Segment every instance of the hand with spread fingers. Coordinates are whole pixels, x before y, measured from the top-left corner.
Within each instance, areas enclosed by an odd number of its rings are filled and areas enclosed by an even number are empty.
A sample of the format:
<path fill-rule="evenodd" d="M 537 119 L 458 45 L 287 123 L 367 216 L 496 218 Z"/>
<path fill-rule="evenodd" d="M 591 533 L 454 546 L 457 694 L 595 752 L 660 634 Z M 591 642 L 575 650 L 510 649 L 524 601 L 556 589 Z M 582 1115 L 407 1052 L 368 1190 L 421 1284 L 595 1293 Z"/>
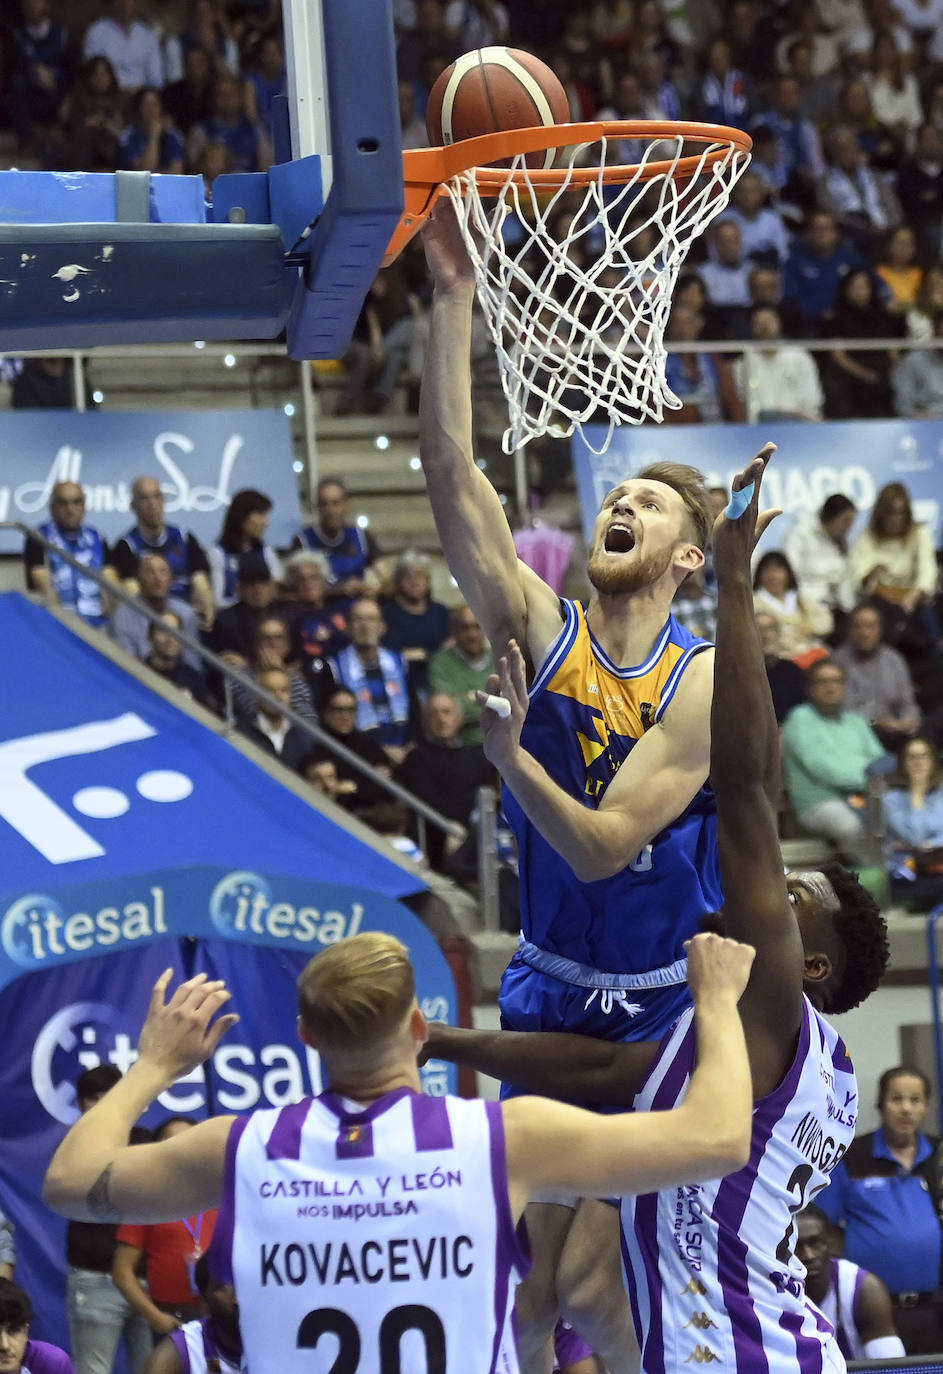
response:
<path fill-rule="evenodd" d="M 498 660 L 498 672 L 488 679 L 486 692 L 476 692 L 476 699 L 483 708 L 481 719 L 484 752 L 487 758 L 500 772 L 512 764 L 520 748 L 521 733 L 528 706 L 528 693 L 523 655 L 516 641 L 512 640 L 508 643 L 507 653 Z M 503 697 L 508 703 L 511 709 L 505 718 L 486 704 L 489 695 Z"/>
<path fill-rule="evenodd" d="M 769 509 L 759 513 L 759 500 L 763 474 L 776 448 L 776 444 L 768 443 L 743 471 L 733 479 L 730 504 L 717 518 L 713 526 L 712 543 L 714 565 L 717 573 L 739 571 L 749 566 L 750 556 L 760 538 L 773 520 L 782 513 L 780 509 Z"/>
<path fill-rule="evenodd" d="M 211 980 L 203 973 L 181 984 L 166 1003 L 165 996 L 173 974 L 173 969 L 167 969 L 155 983 L 148 1012 L 139 1040 L 139 1060 L 161 1069 L 170 1083 L 185 1075 L 211 1057 L 223 1035 L 239 1021 L 238 1015 L 231 1013 L 214 1020 L 220 1010 L 232 997 L 223 980 Z"/>

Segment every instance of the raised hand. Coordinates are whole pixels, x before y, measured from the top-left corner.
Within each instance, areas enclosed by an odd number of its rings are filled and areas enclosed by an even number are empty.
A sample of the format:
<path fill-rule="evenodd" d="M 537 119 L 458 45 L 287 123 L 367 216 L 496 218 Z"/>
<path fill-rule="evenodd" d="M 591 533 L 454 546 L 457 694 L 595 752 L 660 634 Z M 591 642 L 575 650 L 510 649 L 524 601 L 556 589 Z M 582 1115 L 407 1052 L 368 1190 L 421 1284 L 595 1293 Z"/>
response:
<path fill-rule="evenodd" d="M 731 994 L 737 1001 L 746 987 L 756 951 L 752 946 L 712 933 L 700 933 L 685 943 L 688 961 L 687 970 L 688 983 L 695 1001 L 702 997 L 719 994 Z"/>
<path fill-rule="evenodd" d="M 510 640 L 506 654 L 498 660 L 498 672 L 489 678 L 486 692 L 478 691 L 475 698 L 483 708 L 481 719 L 484 752 L 489 761 L 500 771 L 512 763 L 520 747 L 521 733 L 528 706 L 528 696 L 523 655 L 515 640 Z M 508 702 L 510 709 L 507 717 L 500 715 L 486 704 L 489 695 L 502 697 Z"/>
<path fill-rule="evenodd" d="M 782 512 L 778 509 L 758 510 L 763 474 L 777 446 L 769 442 L 742 472 L 735 477 L 732 485 L 730 506 L 717 517 L 713 527 L 712 542 L 714 565 L 719 575 L 748 567 L 750 557 L 759 539 L 773 520 Z"/>
<path fill-rule="evenodd" d="M 148 1014 L 142 1029 L 139 1044 L 139 1059 L 160 1068 L 171 1082 L 185 1075 L 211 1057 L 223 1035 L 239 1021 L 238 1014 L 227 1014 L 214 1021 L 214 1017 L 232 996 L 222 980 L 209 980 L 206 974 L 200 974 L 180 985 L 167 1003 L 164 998 L 174 971 L 168 968 L 156 982 L 152 994 Z"/>
<path fill-rule="evenodd" d="M 422 229 L 422 235 L 428 267 L 437 287 L 446 290 L 461 284 L 474 286 L 474 273 L 452 203 L 447 195 L 442 195 Z"/>

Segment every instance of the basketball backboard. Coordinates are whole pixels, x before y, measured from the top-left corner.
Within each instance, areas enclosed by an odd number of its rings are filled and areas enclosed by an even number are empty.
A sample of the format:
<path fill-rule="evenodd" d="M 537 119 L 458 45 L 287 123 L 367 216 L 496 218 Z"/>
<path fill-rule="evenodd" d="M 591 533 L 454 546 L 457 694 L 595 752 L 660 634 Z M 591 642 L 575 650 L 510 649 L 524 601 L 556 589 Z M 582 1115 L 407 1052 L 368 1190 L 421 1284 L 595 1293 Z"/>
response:
<path fill-rule="evenodd" d="M 212 203 L 205 200 L 200 176 L 0 171 L 0 350 L 91 347 L 100 344 L 277 337 L 284 329 L 293 358 L 333 358 L 344 354 L 364 298 L 402 213 L 404 193 L 391 0 L 284 0 L 288 93 L 276 115 L 276 164 L 267 172 L 222 175 L 214 182 Z"/>

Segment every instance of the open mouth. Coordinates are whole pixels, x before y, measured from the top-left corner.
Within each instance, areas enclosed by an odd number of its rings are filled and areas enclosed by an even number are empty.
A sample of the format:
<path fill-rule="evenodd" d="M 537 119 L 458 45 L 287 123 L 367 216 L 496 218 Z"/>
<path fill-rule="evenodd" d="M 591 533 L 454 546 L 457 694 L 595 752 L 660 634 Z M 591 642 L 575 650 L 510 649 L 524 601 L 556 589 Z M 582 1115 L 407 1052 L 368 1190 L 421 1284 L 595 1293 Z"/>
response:
<path fill-rule="evenodd" d="M 604 547 L 607 552 L 622 553 L 628 553 L 634 549 L 636 542 L 635 534 L 628 526 L 614 522 L 607 530 Z"/>

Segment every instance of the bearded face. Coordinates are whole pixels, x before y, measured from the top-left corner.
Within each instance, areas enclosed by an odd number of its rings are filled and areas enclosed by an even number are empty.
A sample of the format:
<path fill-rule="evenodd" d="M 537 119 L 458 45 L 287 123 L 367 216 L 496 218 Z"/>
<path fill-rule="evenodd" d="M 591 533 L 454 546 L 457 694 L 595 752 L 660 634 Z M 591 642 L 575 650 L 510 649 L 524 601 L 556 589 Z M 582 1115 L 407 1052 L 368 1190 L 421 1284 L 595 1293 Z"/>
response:
<path fill-rule="evenodd" d="M 674 547 L 653 550 L 646 554 L 640 551 L 612 554 L 604 548 L 596 551 L 590 559 L 587 571 L 590 582 L 597 591 L 606 595 L 634 593 L 658 582 L 671 566 L 674 555 Z"/>

